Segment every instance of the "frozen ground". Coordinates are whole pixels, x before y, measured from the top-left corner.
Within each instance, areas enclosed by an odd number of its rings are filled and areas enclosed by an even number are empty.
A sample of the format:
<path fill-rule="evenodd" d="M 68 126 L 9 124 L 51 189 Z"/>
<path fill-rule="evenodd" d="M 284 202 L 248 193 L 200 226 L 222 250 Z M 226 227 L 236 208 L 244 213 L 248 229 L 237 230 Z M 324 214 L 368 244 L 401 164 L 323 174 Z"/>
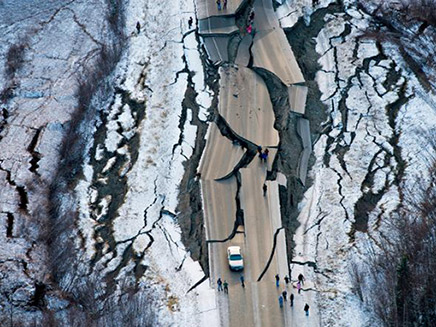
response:
<path fill-rule="evenodd" d="M 138 20 L 143 27 L 139 34 L 135 31 L 130 35 L 128 48 L 117 70 L 118 92 L 108 113 L 104 140 L 95 141 L 93 148 L 104 149 L 95 153 L 94 159 L 89 160 L 87 165 L 89 173 L 77 190 L 82 199 L 81 232 L 87 241 L 86 246 L 87 258 L 98 259 L 96 263 L 102 273 L 121 280 L 143 267 L 144 275 L 138 276 L 140 285 L 146 289 L 150 282 L 155 285 L 153 294 L 160 306 L 155 308 L 158 313 L 157 324 L 163 326 L 194 326 L 215 325 L 218 319 L 215 303 L 215 296 L 198 262 L 193 261 L 181 242 L 181 233 L 176 212 L 178 188 L 184 172 L 182 163 L 191 156 L 196 136 L 196 126 L 191 124 L 193 112 L 187 108 L 181 108 L 188 84 L 188 70 L 195 73 L 192 82 L 199 95 L 198 102 L 202 108 L 199 119 L 205 120 L 210 100 L 204 85 L 203 70 L 194 33 L 187 28 L 188 17 L 195 15 L 192 1 L 173 1 L 160 2 L 131 0 L 127 13 L 127 27 L 134 27 Z M 117 191 L 105 195 L 105 191 L 99 192 L 99 185 L 107 172 L 125 177 L 123 184 L 125 191 L 121 200 L 117 200 Z M 128 103 L 134 103 L 138 111 L 145 110 L 143 119 L 136 124 Z M 119 204 L 113 219 L 107 216 L 108 201 Z M 121 155 L 125 160 L 117 172 L 114 168 L 115 163 Z M 137 135 L 140 140 L 136 149 L 131 141 Z M 100 227 L 109 230 L 110 235 L 99 233 Z M 100 171 L 92 166 L 94 161 L 98 162 L 97 167 L 105 167 Z M 202 283 L 191 291 L 192 286 L 203 279 Z M 95 252 L 96 247 L 105 249 Z M 127 95 L 129 100 L 122 99 Z"/>
<path fill-rule="evenodd" d="M 182 243 L 177 217 L 177 193 L 184 170 L 183 164 L 193 153 L 197 129 L 194 120 L 206 121 L 213 93 L 205 84 L 196 35 L 186 27 L 188 19 L 195 11 L 193 1 L 167 0 L 159 2 L 144 0 L 126 0 L 126 43 L 121 60 L 109 79 L 110 91 L 94 98 L 99 108 L 85 129 L 87 148 L 83 173 L 66 201 L 76 201 L 80 212 L 74 225 L 74 244 L 79 256 L 70 255 L 67 261 L 73 272 L 54 277 L 52 251 L 46 249 L 53 236 L 41 229 L 57 223 L 50 220 L 50 187 L 59 167 L 59 151 L 77 104 L 78 81 L 96 61 L 102 46 L 114 43 L 113 27 L 108 22 L 108 5 L 117 1 L 5 1 L 0 1 L 0 67 L 0 88 L 2 104 L 0 108 L 0 243 L 0 324 L 20 323 L 24 326 L 45 326 L 56 321 L 66 321 L 77 314 L 70 287 L 80 279 L 86 284 L 94 276 L 119 302 L 112 308 L 123 309 L 128 295 L 122 293 L 124 283 L 134 283 L 136 294 L 142 294 L 153 307 L 155 326 L 219 326 L 215 295 L 198 262 L 194 262 Z M 310 173 L 312 184 L 301 203 L 300 226 L 295 235 L 296 248 L 292 261 L 293 274 L 303 270 L 310 286 L 315 288 L 323 326 L 378 326 L 378 322 L 354 292 L 349 270 L 353 263 L 364 264 L 369 250 L 378 251 L 378 244 L 389 236 L 389 224 L 402 197 L 402 188 L 414 188 L 414 180 L 426 180 L 426 140 L 422 134 L 432 129 L 436 118 L 434 96 L 421 86 L 394 46 L 379 47 L 373 40 L 357 38 L 366 29 L 371 18 L 346 1 L 345 7 L 328 5 L 332 1 L 320 1 L 313 9 L 311 1 L 286 1 L 277 11 L 283 28 L 294 28 L 302 15 L 312 30 L 321 27 L 313 39 L 320 67 L 315 76 L 329 115 L 324 132 L 314 145 L 315 162 Z M 195 99 L 200 112 L 181 104 L 192 87 L 198 94 Z M 90 305 L 104 291 L 90 283 L 92 291 Z M 105 325 L 117 324 L 120 317 L 108 314 Z M 137 317 L 145 314 L 144 306 L 138 308 L 132 313 Z M 138 20 L 142 26 L 139 34 L 134 30 Z M 76 253 L 67 246 L 61 254 Z"/>
<path fill-rule="evenodd" d="M 214 326 L 218 320 L 215 308 L 215 296 L 198 262 L 194 262 L 182 244 L 176 209 L 178 190 L 184 171 L 183 164 L 192 154 L 197 128 L 192 123 L 194 111 L 182 105 L 188 87 L 197 90 L 200 109 L 199 118 L 205 122 L 212 92 L 206 88 L 195 33 L 187 27 L 188 17 L 195 17 L 193 1 L 165 1 L 125 0 L 127 38 L 121 60 L 111 76 L 112 95 L 102 92 L 92 100 L 100 107 L 91 121 L 97 124 L 83 127 L 84 132 L 95 136 L 88 139 L 83 176 L 77 182 L 74 198 L 68 196 L 63 202 L 77 201 L 79 212 L 74 243 L 79 255 L 70 257 L 72 270 L 58 277 L 61 288 L 69 291 L 73 284 L 82 287 L 94 278 L 101 284 L 94 291 L 97 296 L 99 287 L 105 287 L 122 301 L 123 284 L 136 283 L 136 293 L 144 293 L 152 307 L 154 326 Z M 105 13 L 109 5 L 105 1 L 89 4 L 85 1 L 57 1 L 46 4 L 3 1 L 0 5 L 1 26 L 5 32 L 0 50 L 6 68 L 10 48 L 14 45 L 24 53 L 21 65 L 11 73 L 7 68 L 1 72 L 2 92 L 8 96 L 4 103 L 0 128 L 2 155 L 0 162 L 2 182 L 2 236 L 1 269 L 2 287 L 1 318 L 9 322 L 10 311 L 15 313 L 15 321 L 40 323 L 49 319 L 38 310 L 27 313 L 23 303 L 43 309 L 49 300 L 49 311 L 60 324 L 66 324 L 68 311 L 62 295 L 53 291 L 43 242 L 35 242 L 41 234 L 42 219 L 38 222 L 38 207 L 48 204 L 46 187 L 52 180 L 56 172 L 59 146 L 65 133 L 63 124 L 69 120 L 77 105 L 77 81 L 93 61 L 102 45 L 112 42 Z M 30 223 L 24 223 L 27 216 L 37 220 Z M 141 25 L 140 33 L 135 27 L 138 21 Z M 22 309 L 12 308 L 11 302 Z"/>
<path fill-rule="evenodd" d="M 380 251 L 378 244 L 389 236 L 390 225 L 401 200 L 404 187 L 413 187 L 418 178 L 428 178 L 425 174 L 428 154 L 420 150 L 427 144 L 423 133 L 434 128 L 436 113 L 433 105 L 434 95 L 425 91 L 403 61 L 395 47 L 384 47 L 383 53 L 373 40 L 357 38 L 366 30 L 371 18 L 359 10 L 351 3 L 345 3 L 345 9 L 322 2 L 317 8 L 327 8 L 322 16 L 305 17 L 309 28 L 324 23 L 315 39 L 320 68 L 316 75 L 316 81 L 322 94 L 321 101 L 328 109 L 330 127 L 317 141 L 314 147 L 316 161 L 310 173 L 313 183 L 306 193 L 300 205 L 301 211 L 299 218 L 301 224 L 295 235 L 296 245 L 293 262 L 305 264 L 306 277 L 314 281 L 323 326 L 378 326 L 379 322 L 355 293 L 350 275 L 352 264 L 365 265 L 368 253 Z M 300 7 L 289 9 L 286 5 L 279 8 L 282 26 L 290 28 L 297 23 L 298 16 L 307 12 L 307 3 L 295 1 Z M 363 287 L 377 287 L 374 285 L 364 285 Z M 364 298 L 364 302 L 372 300 Z"/>

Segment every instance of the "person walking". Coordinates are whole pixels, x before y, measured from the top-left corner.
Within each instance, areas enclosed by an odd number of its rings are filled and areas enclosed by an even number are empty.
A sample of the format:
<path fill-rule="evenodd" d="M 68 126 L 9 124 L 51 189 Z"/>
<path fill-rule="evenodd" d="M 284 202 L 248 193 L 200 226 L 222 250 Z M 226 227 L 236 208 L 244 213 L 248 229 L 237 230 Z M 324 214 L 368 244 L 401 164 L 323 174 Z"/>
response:
<path fill-rule="evenodd" d="M 290 295 L 290 307 L 293 307 L 294 301 L 294 295 L 292 292 Z"/>
<path fill-rule="evenodd" d="M 285 283 L 287 286 L 290 280 L 287 274 L 284 278 Z"/>
<path fill-rule="evenodd" d="M 279 299 L 279 305 L 281 309 L 283 306 L 283 299 L 282 295 L 279 295 L 278 301 Z"/>
<path fill-rule="evenodd" d="M 221 0 L 216 0 L 217 8 L 219 12 L 221 9 Z"/>
<path fill-rule="evenodd" d="M 287 301 L 287 292 L 285 288 L 282 292 L 282 294 L 284 301 Z"/>
<path fill-rule="evenodd" d="M 249 20 L 250 24 L 254 21 L 255 13 L 253 9 L 251 9 L 249 16 Z"/>
<path fill-rule="evenodd" d="M 304 310 L 306 314 L 306 316 L 309 316 L 309 305 L 306 303 L 304 307 Z"/>
<path fill-rule="evenodd" d="M 247 34 L 251 34 L 252 32 L 252 26 L 251 24 L 247 26 L 246 29 Z M 264 155 L 262 152 L 260 155 L 261 160 L 262 159 L 264 159 Z"/>
<path fill-rule="evenodd" d="M 300 281 L 302 285 L 304 285 L 304 281 L 305 279 L 303 275 L 303 274 L 300 273 L 298 276 L 298 281 Z"/>
<path fill-rule="evenodd" d="M 227 8 L 227 0 L 223 0 L 223 9 L 226 10 Z"/>
<path fill-rule="evenodd" d="M 191 29 L 193 24 L 193 19 L 191 16 L 188 21 L 188 28 Z"/>
<path fill-rule="evenodd" d="M 264 182 L 263 187 L 263 195 L 265 198 L 267 191 L 267 186 Z"/>
<path fill-rule="evenodd" d="M 298 294 L 301 294 L 301 282 L 299 281 L 298 280 L 297 285 Z"/>
<path fill-rule="evenodd" d="M 137 33 L 138 35 L 140 32 L 140 30 L 141 26 L 139 22 L 139 20 L 136 25 Z"/>
<path fill-rule="evenodd" d="M 268 157 L 269 151 L 268 149 L 265 149 L 263 153 L 264 160 L 266 161 Z"/>
<path fill-rule="evenodd" d="M 279 281 L 280 279 L 278 274 L 276 274 L 275 277 L 276 283 L 276 287 L 279 287 Z"/>
<path fill-rule="evenodd" d="M 222 285 L 222 281 L 221 278 L 218 278 L 217 282 L 218 290 L 219 291 L 223 291 Z"/>
<path fill-rule="evenodd" d="M 224 293 L 228 294 L 228 284 L 226 280 L 225 279 L 223 284 L 224 288 Z"/>
<path fill-rule="evenodd" d="M 241 285 L 244 289 L 245 287 L 244 277 L 242 274 L 240 277 Z"/>

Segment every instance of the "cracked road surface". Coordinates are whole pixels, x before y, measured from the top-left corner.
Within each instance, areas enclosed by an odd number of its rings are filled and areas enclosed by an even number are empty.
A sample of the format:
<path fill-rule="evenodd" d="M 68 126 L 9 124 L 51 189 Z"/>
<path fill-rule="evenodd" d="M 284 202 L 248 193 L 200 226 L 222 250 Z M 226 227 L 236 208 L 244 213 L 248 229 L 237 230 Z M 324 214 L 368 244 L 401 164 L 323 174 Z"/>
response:
<path fill-rule="evenodd" d="M 216 124 L 211 124 L 208 140 L 200 169 L 202 190 L 210 257 L 211 279 L 215 282 L 218 277 L 229 282 L 229 295 L 220 294 L 219 300 L 220 312 L 229 312 L 227 321 L 227 315 L 222 316 L 222 326 L 285 326 L 289 316 L 280 312 L 289 308 L 280 309 L 278 305 L 278 297 L 283 287 L 276 288 L 274 276 L 279 273 L 282 277 L 288 273 L 284 231 L 279 232 L 274 250 L 274 235 L 281 226 L 280 209 L 278 198 L 278 184 L 274 181 L 267 181 L 268 190 L 264 197 L 262 187 L 266 179 L 267 168 L 270 169 L 277 150 L 271 147 L 267 163 L 261 162 L 257 155 L 249 162 L 246 168 L 239 169 L 237 174 L 224 180 L 215 180 L 232 171 L 243 155 L 243 150 L 239 144 L 234 144 L 219 132 Z M 248 69 L 237 69 L 220 69 L 222 85 L 220 90 L 219 107 L 222 115 L 237 136 L 261 145 L 277 146 L 279 141 L 278 134 L 273 127 L 274 115 L 265 84 L 258 76 Z M 243 273 L 246 283 L 245 290 L 240 285 L 240 273 L 230 271 L 227 264 L 226 248 L 231 245 L 240 245 L 246 262 Z M 238 225 L 238 201 L 243 212 L 244 225 Z"/>
<path fill-rule="evenodd" d="M 292 50 L 283 31 L 280 27 L 277 18 L 273 9 L 271 0 L 256 0 L 254 4 L 254 11 L 256 15 L 254 21 L 254 27 L 256 32 L 252 49 L 253 59 L 253 67 L 263 68 L 277 76 L 286 86 L 297 83 L 304 83 L 304 78 L 299 67 Z"/>
<path fill-rule="evenodd" d="M 222 8 L 219 11 L 215 0 L 196 0 L 197 10 L 197 17 L 199 20 L 215 16 L 221 16 L 234 15 L 242 6 L 247 0 L 229 0 L 227 4 L 227 9 Z"/>
<path fill-rule="evenodd" d="M 211 284 L 215 288 L 218 277 L 229 283 L 229 295 L 218 292 L 217 303 L 219 308 L 222 326 L 251 326 L 262 327 L 314 325 L 314 321 L 306 318 L 300 306 L 304 304 L 299 295 L 295 294 L 296 308 L 290 308 L 287 301 L 283 308 L 279 308 L 278 297 L 286 287 L 289 294 L 293 293 L 292 284 L 285 286 L 283 276 L 289 275 L 286 248 L 285 232 L 281 221 L 278 185 L 277 181 L 266 181 L 267 171 L 271 169 L 280 142 L 278 132 L 274 128 L 275 117 L 268 89 L 263 79 L 252 70 L 241 66 L 231 67 L 222 66 L 219 71 L 220 85 L 218 104 L 218 117 L 209 127 L 206 145 L 199 168 L 209 255 Z M 304 82 L 303 77 L 284 33 L 280 28 L 270 0 L 261 1 L 257 0 L 255 4 L 256 17 L 255 21 L 256 33 L 252 50 L 253 61 L 256 65 L 272 72 L 286 85 Z M 231 272 L 228 266 L 226 250 L 228 246 L 240 245 L 244 260 L 244 272 Z M 255 149 L 258 145 L 269 149 L 269 156 L 266 162 L 261 161 Z M 213 51 L 227 53 L 227 47 L 216 50 L 206 49 L 210 55 Z M 247 48 L 239 60 L 243 63 L 247 62 Z M 280 275 L 280 287 L 275 287 L 275 274 Z M 295 99 L 293 101 L 301 107 L 306 99 Z M 240 281 L 241 274 L 245 279 L 246 288 L 242 288 Z M 264 183 L 268 187 L 265 194 L 263 189 Z"/>

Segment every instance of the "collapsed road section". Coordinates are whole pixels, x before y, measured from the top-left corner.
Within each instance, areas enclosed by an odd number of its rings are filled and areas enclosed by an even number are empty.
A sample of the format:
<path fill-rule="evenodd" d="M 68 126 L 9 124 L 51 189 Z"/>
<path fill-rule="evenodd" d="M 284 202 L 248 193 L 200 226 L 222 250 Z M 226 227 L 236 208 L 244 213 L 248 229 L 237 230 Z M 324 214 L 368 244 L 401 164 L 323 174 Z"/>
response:
<path fill-rule="evenodd" d="M 236 28 L 237 9 L 232 13 L 211 10 L 209 1 L 197 0 L 200 33 L 211 62 L 221 65 L 219 69 L 219 88 L 218 107 L 214 121 L 210 123 L 204 152 L 198 170 L 200 176 L 211 280 L 213 284 L 218 278 L 229 283 L 228 296 L 218 296 L 218 306 L 221 313 L 221 326 L 293 326 L 300 322 L 288 311 L 279 309 L 278 298 L 284 288 L 275 286 L 275 274 L 282 278 L 289 274 L 286 241 L 281 219 L 278 182 L 269 176 L 280 145 L 278 130 L 274 129 L 275 118 L 270 94 L 262 76 L 267 73 L 283 84 L 289 95 L 289 109 L 300 115 L 304 114 L 305 99 L 307 92 L 304 85 L 304 79 L 283 31 L 280 27 L 270 0 L 256 0 L 251 10 L 242 4 L 241 11 L 253 13 L 245 25 L 254 25 L 255 33 L 244 33 L 244 29 Z M 240 273 L 232 272 L 228 267 L 226 253 L 228 246 L 240 246 L 244 259 L 244 271 Z M 299 135 L 304 136 L 304 164 L 299 166 L 307 168 L 306 158 L 311 154 L 309 124 L 299 124 Z M 229 63 L 229 39 L 233 33 L 239 33 L 240 40 L 235 63 Z M 244 276 L 246 287 L 241 288 L 240 275 Z M 315 317 L 311 319 L 311 324 L 317 325 L 316 310 Z M 305 178 L 306 172 L 302 171 L 300 175 Z"/>

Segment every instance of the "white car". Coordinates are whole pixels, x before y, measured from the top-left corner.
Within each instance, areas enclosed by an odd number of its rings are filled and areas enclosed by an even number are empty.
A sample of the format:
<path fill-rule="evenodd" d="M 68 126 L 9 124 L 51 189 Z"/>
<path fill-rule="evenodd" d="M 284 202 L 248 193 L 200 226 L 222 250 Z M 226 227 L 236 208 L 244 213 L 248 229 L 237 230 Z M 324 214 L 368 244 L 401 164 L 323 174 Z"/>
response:
<path fill-rule="evenodd" d="M 229 246 L 227 250 L 228 260 L 229 266 L 231 270 L 240 271 L 238 270 L 243 270 L 244 266 L 243 261 L 243 257 L 241 254 L 241 250 L 239 246 Z"/>

